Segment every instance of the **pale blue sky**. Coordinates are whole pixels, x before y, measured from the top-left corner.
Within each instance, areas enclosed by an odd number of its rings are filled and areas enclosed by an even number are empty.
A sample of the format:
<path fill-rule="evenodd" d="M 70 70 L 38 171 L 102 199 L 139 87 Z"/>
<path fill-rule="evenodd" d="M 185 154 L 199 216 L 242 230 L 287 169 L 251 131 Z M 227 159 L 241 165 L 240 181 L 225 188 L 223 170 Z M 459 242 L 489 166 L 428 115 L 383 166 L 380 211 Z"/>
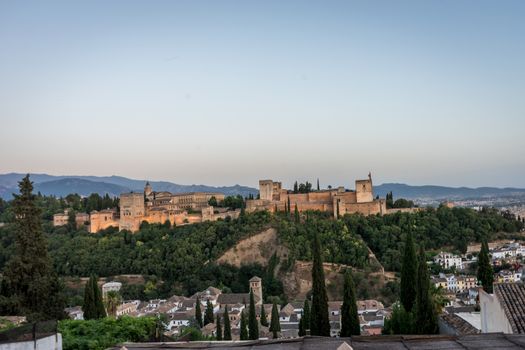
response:
<path fill-rule="evenodd" d="M 259 178 L 282 179 L 287 186 L 296 179 L 353 187 L 353 180 L 373 172 L 375 182 L 479 186 L 525 186 L 525 1 L 392 1 L 220 1 L 13 1 L 0 0 L 0 172 L 45 172 L 55 174 L 117 175 L 187 183 L 256 185 Z"/>

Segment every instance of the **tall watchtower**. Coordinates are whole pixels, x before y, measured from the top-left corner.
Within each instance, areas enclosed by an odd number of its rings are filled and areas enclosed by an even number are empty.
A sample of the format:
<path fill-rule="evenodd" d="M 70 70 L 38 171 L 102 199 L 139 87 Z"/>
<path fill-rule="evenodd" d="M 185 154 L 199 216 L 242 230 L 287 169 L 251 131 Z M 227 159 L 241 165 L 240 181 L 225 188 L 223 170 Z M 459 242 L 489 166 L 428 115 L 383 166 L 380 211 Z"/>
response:
<path fill-rule="evenodd" d="M 258 305 L 263 303 L 262 283 L 262 279 L 256 276 L 254 276 L 249 280 L 250 286 L 250 290 L 253 291 L 254 296 Z"/>
<path fill-rule="evenodd" d="M 147 198 L 152 192 L 152 187 L 149 182 L 150 181 L 147 181 L 144 189 L 144 193 Z"/>

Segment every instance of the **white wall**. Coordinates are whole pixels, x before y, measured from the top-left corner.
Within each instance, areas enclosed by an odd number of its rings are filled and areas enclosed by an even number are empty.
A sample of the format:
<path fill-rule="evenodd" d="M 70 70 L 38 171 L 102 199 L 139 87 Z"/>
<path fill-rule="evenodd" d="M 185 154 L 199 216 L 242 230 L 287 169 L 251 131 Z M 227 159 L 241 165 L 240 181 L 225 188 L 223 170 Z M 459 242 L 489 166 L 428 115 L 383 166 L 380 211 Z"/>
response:
<path fill-rule="evenodd" d="M 481 329 L 482 333 L 501 332 L 508 334 L 513 334 L 512 328 L 507 318 L 503 309 L 496 296 L 496 295 L 487 293 L 480 288 L 480 292 L 481 320 Z"/>
<path fill-rule="evenodd" d="M 62 337 L 59 332 L 56 336 L 54 335 L 39 339 L 36 342 L 36 350 L 62 350 Z M 34 345 L 34 341 L 28 341 L 24 342 L 19 342 L 0 344 L 0 350 L 33 350 L 35 349 Z"/>

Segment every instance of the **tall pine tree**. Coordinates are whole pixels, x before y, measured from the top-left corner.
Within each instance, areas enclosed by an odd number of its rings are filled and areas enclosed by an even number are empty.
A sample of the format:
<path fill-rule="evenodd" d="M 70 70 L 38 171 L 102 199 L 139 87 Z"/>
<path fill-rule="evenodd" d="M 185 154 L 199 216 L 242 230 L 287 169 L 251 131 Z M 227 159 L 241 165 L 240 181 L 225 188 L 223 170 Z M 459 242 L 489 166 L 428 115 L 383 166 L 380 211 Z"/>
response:
<path fill-rule="evenodd" d="M 241 313 L 240 328 L 240 340 L 248 340 L 248 334 L 246 317 L 244 311 L 244 309 Z"/>
<path fill-rule="evenodd" d="M 279 313 L 276 302 L 274 301 L 273 303 L 271 316 L 270 327 L 269 329 L 272 333 L 275 340 L 278 336 L 278 334 L 281 330 L 279 318 Z"/>
<path fill-rule="evenodd" d="M 231 331 L 231 326 L 228 312 L 227 307 L 227 305 L 225 305 L 225 309 L 223 319 L 224 317 L 224 332 L 223 339 L 226 340 L 232 340 Z"/>
<path fill-rule="evenodd" d="M 419 262 L 416 287 L 417 288 L 415 314 L 415 332 L 419 334 L 436 334 L 438 329 L 437 320 L 437 316 L 430 292 L 430 284 L 428 266 L 427 266 L 425 253 L 423 248 L 421 245 L 419 252 Z"/>
<path fill-rule="evenodd" d="M 102 294 L 101 290 L 97 283 L 98 279 L 95 275 L 92 282 L 92 285 L 94 292 L 93 291 L 94 296 L 97 319 L 103 318 L 107 316 L 103 301 Z"/>
<path fill-rule="evenodd" d="M 84 313 L 84 319 L 88 320 L 91 319 L 98 319 L 106 317 L 106 312 L 104 307 L 102 298 L 101 291 L 97 283 L 98 279 L 95 275 L 91 275 L 88 281 L 85 286 L 84 295 L 84 301 L 82 309 Z"/>
<path fill-rule="evenodd" d="M 249 339 L 254 340 L 260 339 L 259 338 L 259 333 L 258 322 L 256 317 L 255 304 L 253 292 L 253 290 L 250 290 L 250 294 L 249 313 Z"/>
<path fill-rule="evenodd" d="M 213 307 L 213 306 L 209 300 L 207 300 L 205 313 L 204 318 L 204 325 L 206 325 L 214 322 Z"/>
<path fill-rule="evenodd" d="M 348 269 L 345 275 L 344 286 L 344 290 L 343 303 L 341 309 L 341 329 L 340 333 L 341 337 L 348 337 L 352 335 L 360 335 L 360 326 L 358 317 L 356 297 L 355 294 L 355 288 L 351 273 Z"/>
<path fill-rule="evenodd" d="M 216 338 L 218 341 L 223 340 L 223 336 L 221 324 L 220 318 L 220 314 L 217 314 L 216 321 Z"/>
<path fill-rule="evenodd" d="M 406 311 L 410 312 L 414 306 L 416 295 L 417 262 L 416 253 L 412 235 L 410 227 L 406 237 L 404 250 L 404 254 L 402 263 L 401 274 L 400 299 L 403 306 Z M 410 221 L 408 225 L 411 225 Z"/>
<path fill-rule="evenodd" d="M 478 264 L 477 277 L 479 282 L 482 286 L 485 292 L 489 293 L 493 293 L 493 285 L 494 279 L 493 270 L 490 259 L 489 255 L 489 251 L 487 241 L 483 240 L 481 245 L 481 249 L 478 258 Z"/>
<path fill-rule="evenodd" d="M 328 311 L 328 300 L 326 292 L 324 272 L 321 254 L 321 248 L 317 231 L 314 231 L 312 250 L 313 257 L 312 276 L 312 303 L 310 319 L 310 334 L 320 336 L 330 336 L 330 327 Z"/>
<path fill-rule="evenodd" d="M 200 299 L 201 298 L 197 297 L 195 305 L 195 318 L 197 322 L 197 324 L 201 329 L 203 326 L 203 321 L 201 307 Z"/>
<path fill-rule="evenodd" d="M 48 254 L 47 241 L 42 229 L 41 216 L 41 210 L 37 205 L 32 183 L 27 175 L 18 184 L 20 194 L 15 194 L 12 203 L 12 210 L 14 215 L 15 247 L 15 252 L 5 266 L 2 275 L 2 280 L 0 290 L 0 315 L 25 315 L 29 321 L 64 318 L 65 298 L 63 292 L 63 286 L 53 268 L 51 259 Z"/>
<path fill-rule="evenodd" d="M 265 308 L 264 309 L 264 304 L 261 304 L 260 322 L 262 326 L 268 327 L 269 325 L 266 315 Z"/>
<path fill-rule="evenodd" d="M 298 335 L 301 337 L 306 335 L 305 323 L 304 312 L 301 312 L 301 317 L 299 321 L 299 328 Z"/>
<path fill-rule="evenodd" d="M 310 329 L 310 304 L 307 298 L 304 302 L 303 309 L 304 325 L 305 331 L 309 329 Z"/>
<path fill-rule="evenodd" d="M 297 203 L 295 203 L 294 216 L 294 221 L 295 223 L 299 223 L 300 221 L 300 217 L 298 208 Z"/>
<path fill-rule="evenodd" d="M 94 276 L 92 275 L 85 285 L 84 292 L 84 299 L 82 308 L 83 314 L 84 319 L 88 320 L 97 318 L 97 310 L 93 286 L 93 282 Z"/>

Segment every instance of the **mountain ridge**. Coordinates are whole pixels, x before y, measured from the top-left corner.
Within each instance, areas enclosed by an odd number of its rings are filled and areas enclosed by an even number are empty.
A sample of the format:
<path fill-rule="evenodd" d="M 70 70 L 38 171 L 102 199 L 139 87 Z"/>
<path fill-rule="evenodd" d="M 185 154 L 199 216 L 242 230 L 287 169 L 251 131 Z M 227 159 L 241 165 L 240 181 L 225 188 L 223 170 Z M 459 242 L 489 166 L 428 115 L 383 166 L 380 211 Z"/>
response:
<path fill-rule="evenodd" d="M 76 193 L 86 196 L 92 193 L 106 194 L 117 196 L 124 192 L 137 191 L 142 191 L 147 180 L 133 179 L 117 175 L 105 176 L 79 175 L 51 175 L 43 173 L 30 175 L 35 187 L 35 191 L 47 195 L 64 196 L 71 193 Z M 433 185 L 411 185 L 399 183 L 386 183 L 374 186 L 374 194 L 384 198 L 388 192 L 393 192 L 395 198 L 446 200 L 452 200 L 478 198 L 525 196 L 525 189 L 512 187 L 499 188 L 489 186 L 474 188 L 464 186 L 458 187 L 453 187 Z M 228 195 L 241 195 L 245 197 L 251 194 L 255 196 L 259 190 L 252 187 L 239 185 L 227 186 L 212 186 L 200 184 L 183 185 L 167 181 L 149 181 L 155 191 L 166 191 L 174 193 L 195 192 L 219 192 Z M 13 173 L 0 174 L 0 198 L 11 199 L 13 193 L 18 192 L 17 183 L 26 173 Z"/>

